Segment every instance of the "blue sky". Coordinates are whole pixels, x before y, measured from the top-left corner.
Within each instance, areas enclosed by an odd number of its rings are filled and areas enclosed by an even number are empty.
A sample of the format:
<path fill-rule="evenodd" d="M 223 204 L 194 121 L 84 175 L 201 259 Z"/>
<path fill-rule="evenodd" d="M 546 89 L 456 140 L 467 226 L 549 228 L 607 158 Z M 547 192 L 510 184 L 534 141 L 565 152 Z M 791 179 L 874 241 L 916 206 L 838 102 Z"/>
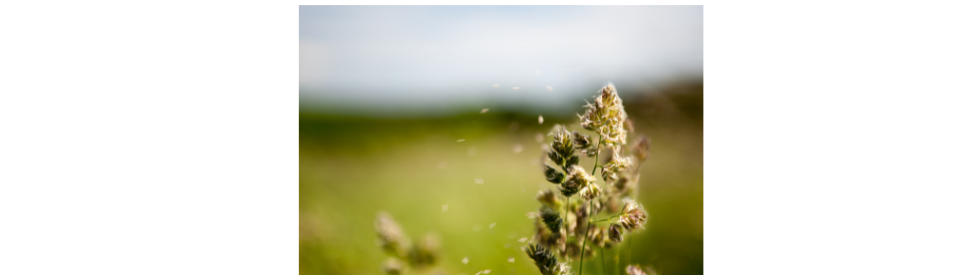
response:
<path fill-rule="evenodd" d="M 700 77 L 703 70 L 703 10 L 701 6 L 301 6 L 299 10 L 299 86 L 301 103 L 316 105 L 395 108 L 408 107 L 443 108 L 462 103 L 496 102 L 546 106 L 554 100 L 590 95 L 608 81 L 622 87 L 655 87 L 657 83 L 685 77 Z"/>

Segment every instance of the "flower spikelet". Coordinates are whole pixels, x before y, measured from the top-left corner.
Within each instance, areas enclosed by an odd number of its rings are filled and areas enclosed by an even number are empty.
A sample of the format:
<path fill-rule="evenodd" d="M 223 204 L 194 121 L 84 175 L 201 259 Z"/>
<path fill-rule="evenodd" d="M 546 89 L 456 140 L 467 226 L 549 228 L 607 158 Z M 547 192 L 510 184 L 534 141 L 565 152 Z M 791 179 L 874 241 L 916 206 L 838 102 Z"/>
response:
<path fill-rule="evenodd" d="M 632 163 L 631 159 L 627 157 L 621 157 L 614 153 L 612 160 L 603 166 L 601 174 L 604 180 L 608 183 L 615 181 L 619 178 L 619 173 L 631 167 Z"/>
<path fill-rule="evenodd" d="M 375 225 L 380 240 L 380 244 L 383 249 L 397 256 L 403 257 L 406 256 L 408 243 L 406 238 L 402 231 L 401 227 L 385 212 L 378 213 Z"/>
<path fill-rule="evenodd" d="M 562 157 L 567 159 L 571 157 L 574 153 L 574 148 L 572 140 L 572 135 L 564 127 L 560 127 L 557 131 L 554 132 L 554 139 L 551 148 L 555 151 Z"/>
<path fill-rule="evenodd" d="M 540 272 L 544 275 L 560 275 L 567 272 L 566 266 L 558 263 L 557 259 L 551 251 L 539 244 L 532 244 L 524 249 L 525 253 L 534 261 Z"/>
<path fill-rule="evenodd" d="M 563 221 L 559 213 L 551 208 L 546 206 L 542 206 L 539 211 L 541 219 L 547 226 L 551 232 L 559 234 L 564 225 Z"/>
<path fill-rule="evenodd" d="M 440 246 L 439 238 L 435 235 L 430 233 L 426 235 L 420 240 L 414 243 L 414 245 L 409 253 L 409 258 L 412 262 L 414 266 L 423 267 L 433 265 L 438 257 Z"/>
<path fill-rule="evenodd" d="M 598 184 L 597 184 L 593 182 L 587 186 L 580 191 L 580 194 L 584 200 L 590 201 L 598 196 L 601 192 L 602 191 Z"/>
<path fill-rule="evenodd" d="M 617 243 L 622 242 L 623 240 L 623 233 L 624 227 L 621 225 L 617 224 L 613 224 L 608 228 L 610 241 Z"/>
<path fill-rule="evenodd" d="M 645 211 L 642 206 L 637 203 L 631 199 L 627 198 L 623 200 L 625 204 L 620 216 L 619 223 L 623 225 L 626 230 L 633 231 L 642 227 L 646 220 L 647 216 Z"/>
<path fill-rule="evenodd" d="M 610 147 L 615 145 L 626 144 L 626 136 L 627 132 L 624 128 L 624 123 L 628 118 L 614 86 L 611 83 L 604 87 L 600 90 L 593 103 L 585 104 L 586 110 L 584 114 L 579 116 L 583 128 L 598 133 L 602 141 L 599 143 Z"/>
<path fill-rule="evenodd" d="M 568 197 L 591 185 L 595 185 L 595 178 L 586 171 L 581 166 L 574 165 L 569 168 L 569 174 L 564 183 L 560 186 L 560 190 L 564 196 Z"/>
<path fill-rule="evenodd" d="M 555 209 L 560 209 L 562 203 L 554 192 L 550 190 L 540 190 L 537 195 L 537 200 L 543 204 Z"/>
<path fill-rule="evenodd" d="M 626 273 L 629 275 L 648 275 L 637 265 L 628 265 L 626 268 Z"/>

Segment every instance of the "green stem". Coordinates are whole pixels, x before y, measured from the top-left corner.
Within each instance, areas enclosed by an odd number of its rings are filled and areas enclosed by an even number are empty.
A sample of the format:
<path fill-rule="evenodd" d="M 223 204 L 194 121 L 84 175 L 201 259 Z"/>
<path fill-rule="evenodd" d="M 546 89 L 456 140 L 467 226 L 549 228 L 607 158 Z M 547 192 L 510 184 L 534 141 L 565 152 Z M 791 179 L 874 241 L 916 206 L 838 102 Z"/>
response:
<path fill-rule="evenodd" d="M 627 247 L 628 255 L 628 265 L 631 261 L 631 247 L 632 235 L 631 236 L 627 238 L 629 238 Z"/>
<path fill-rule="evenodd" d="M 596 168 L 598 165 L 599 156 L 601 151 L 601 148 L 599 148 L 599 144 L 601 143 L 602 139 L 602 135 L 600 135 L 599 140 L 596 144 L 595 146 L 596 148 L 596 159 L 594 167 L 592 171 L 592 172 L 593 177 L 596 169 Z"/>
<path fill-rule="evenodd" d="M 566 239 L 569 233 L 569 223 L 568 217 L 570 206 L 570 198 L 568 195 L 566 198 L 566 214 L 565 219 Z"/>
<path fill-rule="evenodd" d="M 597 221 L 589 221 L 591 222 L 595 222 L 597 223 L 602 222 L 606 222 L 610 221 L 615 218 L 618 218 L 622 215 L 614 215 L 616 216 L 609 217 L 609 218 Z"/>
<path fill-rule="evenodd" d="M 602 274 L 605 274 L 605 263 L 604 252 L 604 248 L 600 247 L 600 251 L 602 266 Z"/>
<path fill-rule="evenodd" d="M 582 275 L 582 271 L 584 260 L 584 254 L 586 242 L 588 238 L 588 234 L 591 226 L 591 221 L 589 221 L 584 235 L 581 249 L 580 262 L 580 272 L 579 270 L 580 275 Z M 591 209 L 587 209 L 586 214 L 587 220 L 591 210 Z M 589 208 L 591 208 L 591 204 L 587 201 Z"/>
<path fill-rule="evenodd" d="M 616 246 L 616 253 L 614 259 L 614 275 L 620 275 L 619 265 L 619 261 L 621 254 L 621 246 Z"/>

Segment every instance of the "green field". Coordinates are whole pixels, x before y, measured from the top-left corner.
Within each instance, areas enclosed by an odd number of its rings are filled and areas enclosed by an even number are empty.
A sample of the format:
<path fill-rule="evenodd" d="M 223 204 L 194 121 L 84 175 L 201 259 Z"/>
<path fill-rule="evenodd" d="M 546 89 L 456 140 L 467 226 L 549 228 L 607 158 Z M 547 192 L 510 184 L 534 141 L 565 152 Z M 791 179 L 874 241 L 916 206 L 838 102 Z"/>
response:
<path fill-rule="evenodd" d="M 379 247 L 374 224 L 378 211 L 385 211 L 398 221 L 406 234 L 416 239 L 429 232 L 439 234 L 441 241 L 441 254 L 434 268 L 409 273 L 440 274 L 472 274 L 489 269 L 491 274 L 539 274 L 533 263 L 521 250 L 520 238 L 533 236 L 534 224 L 525 214 L 536 211 L 540 204 L 534 199 L 538 190 L 555 187 L 545 181 L 541 171 L 542 143 L 536 141 L 536 134 L 546 134 L 554 124 L 565 124 L 568 128 L 583 131 L 570 111 L 561 118 L 546 115 L 544 124 L 537 124 L 537 115 L 494 110 L 479 115 L 476 109 L 473 113 L 437 118 L 372 119 L 304 113 L 299 116 L 300 143 L 299 158 L 299 274 L 381 274 L 381 264 L 387 256 Z M 626 108 L 636 125 L 636 133 L 651 138 L 650 158 L 642 165 L 638 200 L 647 210 L 649 217 L 643 230 L 631 235 L 633 240 L 623 242 L 618 253 L 619 267 L 615 268 L 617 249 L 605 251 L 605 273 L 622 273 L 627 261 L 655 270 L 659 274 L 703 274 L 703 187 L 701 104 L 700 87 L 695 94 L 663 95 L 625 101 Z M 584 264 L 585 274 L 597 274 L 604 270 L 597 258 Z M 585 159 L 581 165 L 591 167 L 593 159 Z M 579 268 L 577 258 L 571 267 L 577 272 Z"/>

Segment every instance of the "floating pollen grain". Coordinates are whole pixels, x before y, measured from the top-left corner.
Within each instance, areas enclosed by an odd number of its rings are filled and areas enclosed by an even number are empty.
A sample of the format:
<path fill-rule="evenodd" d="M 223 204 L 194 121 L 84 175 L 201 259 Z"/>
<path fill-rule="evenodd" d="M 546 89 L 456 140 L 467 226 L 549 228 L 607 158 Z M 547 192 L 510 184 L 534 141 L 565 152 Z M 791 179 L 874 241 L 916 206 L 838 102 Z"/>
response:
<path fill-rule="evenodd" d="M 520 90 L 520 87 L 513 87 L 512 89 L 516 91 L 516 90 Z"/>
<path fill-rule="evenodd" d="M 499 84 L 495 84 L 490 87 L 495 88 L 496 88 L 500 86 Z"/>
<path fill-rule="evenodd" d="M 491 223 L 489 226 L 490 229 L 494 228 L 496 224 L 497 223 Z"/>
<path fill-rule="evenodd" d="M 470 260 L 466 257 L 465 256 L 462 260 L 462 262 L 464 265 L 468 263 L 469 261 Z"/>
<path fill-rule="evenodd" d="M 457 142 L 463 142 L 466 140 L 464 139 L 458 139 Z"/>
<path fill-rule="evenodd" d="M 552 91 L 553 90 L 552 87 L 548 86 L 546 86 L 546 87 L 548 91 Z"/>
<path fill-rule="evenodd" d="M 442 212 L 447 212 L 449 208 L 449 205 L 447 204 L 443 205 L 442 206 Z"/>
<path fill-rule="evenodd" d="M 541 115 L 539 115 L 538 119 L 538 123 L 541 124 L 543 124 L 543 116 Z"/>
<path fill-rule="evenodd" d="M 484 182 L 482 178 L 475 178 L 474 180 L 476 184 L 484 184 Z"/>
<path fill-rule="evenodd" d="M 506 260 L 511 263 L 514 263 L 515 262 L 515 258 L 513 257 L 509 258 Z"/>
<path fill-rule="evenodd" d="M 480 113 L 481 114 L 488 112 L 490 110 L 487 108 L 485 108 L 481 110 Z"/>
<path fill-rule="evenodd" d="M 518 242 L 523 243 L 527 241 L 527 238 L 525 237 L 521 237 L 523 238 L 518 239 Z"/>

